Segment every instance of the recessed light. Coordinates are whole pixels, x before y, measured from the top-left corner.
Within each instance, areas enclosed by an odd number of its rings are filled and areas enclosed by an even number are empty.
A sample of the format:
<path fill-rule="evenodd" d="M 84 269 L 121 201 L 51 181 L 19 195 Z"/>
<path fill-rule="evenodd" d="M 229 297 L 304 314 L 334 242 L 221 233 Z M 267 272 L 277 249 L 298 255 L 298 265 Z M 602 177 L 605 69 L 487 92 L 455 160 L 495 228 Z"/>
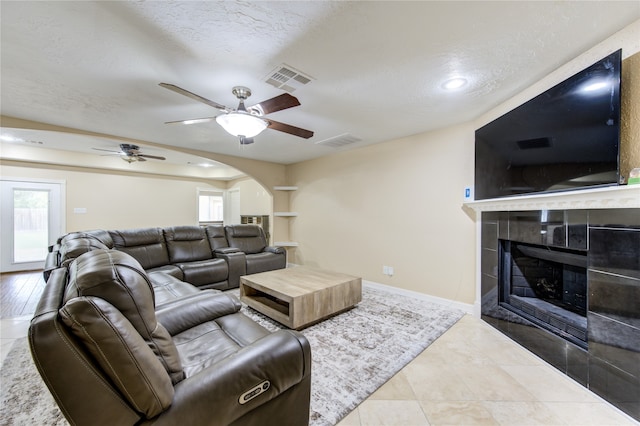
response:
<path fill-rule="evenodd" d="M 457 77 L 448 80 L 443 83 L 441 87 L 445 89 L 446 90 L 455 90 L 461 88 L 467 84 L 467 80 L 463 78 L 459 77 Z"/>

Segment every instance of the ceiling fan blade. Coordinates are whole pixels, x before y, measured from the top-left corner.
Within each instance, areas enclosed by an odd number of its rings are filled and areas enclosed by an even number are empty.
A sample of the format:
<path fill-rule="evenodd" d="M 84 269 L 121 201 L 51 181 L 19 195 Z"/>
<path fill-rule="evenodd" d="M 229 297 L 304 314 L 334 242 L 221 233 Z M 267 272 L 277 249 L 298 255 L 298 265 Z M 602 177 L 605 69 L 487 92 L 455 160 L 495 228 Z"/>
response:
<path fill-rule="evenodd" d="M 94 150 L 103 151 L 117 154 L 121 154 L 122 152 L 120 151 L 116 151 L 104 149 L 96 148 L 91 148 Z"/>
<path fill-rule="evenodd" d="M 141 157 L 153 159 L 160 160 L 166 160 L 166 158 L 165 157 L 157 156 L 142 154 L 136 154 L 137 157 L 141 158 Z M 141 161 L 145 161 L 143 160 L 141 159 Z"/>
<path fill-rule="evenodd" d="M 141 157 L 143 156 L 138 155 L 135 156 L 137 161 L 139 162 L 148 161 L 144 158 Z"/>
<path fill-rule="evenodd" d="M 287 93 L 285 93 L 270 99 L 263 101 L 252 106 L 248 107 L 248 109 L 253 109 L 258 111 L 262 115 L 264 115 L 282 110 L 301 105 L 297 98 Z"/>
<path fill-rule="evenodd" d="M 301 137 L 307 139 L 311 138 L 315 132 L 304 129 L 283 123 L 272 120 L 267 118 L 268 123 L 269 123 L 267 127 L 271 129 L 276 130 L 296 136 Z"/>
<path fill-rule="evenodd" d="M 200 123 L 207 122 L 214 120 L 215 120 L 216 117 L 202 117 L 204 118 L 191 119 L 172 121 L 165 122 L 165 124 L 182 124 L 187 125 Z"/>
<path fill-rule="evenodd" d="M 177 93 L 188 97 L 195 100 L 206 104 L 212 107 L 220 110 L 226 112 L 231 110 L 225 106 L 200 96 L 196 94 L 169 83 L 159 83 L 160 86 Z"/>

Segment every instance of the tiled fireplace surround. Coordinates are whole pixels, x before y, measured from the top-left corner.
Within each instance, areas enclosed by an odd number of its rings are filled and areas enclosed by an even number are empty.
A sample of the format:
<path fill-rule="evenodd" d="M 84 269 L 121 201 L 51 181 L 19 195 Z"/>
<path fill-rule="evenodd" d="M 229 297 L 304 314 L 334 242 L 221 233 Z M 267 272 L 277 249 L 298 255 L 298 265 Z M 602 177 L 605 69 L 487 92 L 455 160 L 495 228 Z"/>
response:
<path fill-rule="evenodd" d="M 478 222 L 480 264 L 478 289 L 482 318 L 490 324 L 567 375 L 640 421 L 640 188 L 614 187 L 594 190 L 480 201 L 467 204 L 482 219 Z M 531 314 L 528 319 L 516 313 L 518 309 L 507 306 L 509 296 L 501 288 L 500 281 L 509 269 L 501 259 L 507 247 L 519 243 L 553 253 L 583 255 L 586 259 L 586 315 L 578 321 L 586 322 L 586 344 L 573 338 L 572 333 L 546 331 L 544 322 L 533 323 L 537 314 Z M 561 334 L 569 334 L 569 340 L 562 338 Z"/>

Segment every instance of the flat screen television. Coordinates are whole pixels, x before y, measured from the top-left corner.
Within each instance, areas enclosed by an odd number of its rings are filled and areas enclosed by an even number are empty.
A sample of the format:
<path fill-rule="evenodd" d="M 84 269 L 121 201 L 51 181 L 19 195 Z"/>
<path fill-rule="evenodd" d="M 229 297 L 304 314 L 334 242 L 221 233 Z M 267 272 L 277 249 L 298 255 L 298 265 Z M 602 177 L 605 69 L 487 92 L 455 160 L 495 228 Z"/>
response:
<path fill-rule="evenodd" d="M 481 128 L 475 131 L 475 199 L 479 200 L 534 193 L 541 193 L 619 184 L 620 95 L 621 49 L 606 57 Z"/>

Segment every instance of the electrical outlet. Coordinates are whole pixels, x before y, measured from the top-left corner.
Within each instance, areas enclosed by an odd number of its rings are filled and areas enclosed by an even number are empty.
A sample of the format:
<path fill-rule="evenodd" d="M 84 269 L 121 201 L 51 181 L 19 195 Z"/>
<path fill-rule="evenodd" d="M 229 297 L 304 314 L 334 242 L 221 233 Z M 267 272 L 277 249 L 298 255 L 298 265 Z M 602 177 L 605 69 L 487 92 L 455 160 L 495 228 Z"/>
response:
<path fill-rule="evenodd" d="M 392 266 L 383 266 L 383 274 L 388 276 L 390 277 L 394 274 L 394 270 Z"/>

